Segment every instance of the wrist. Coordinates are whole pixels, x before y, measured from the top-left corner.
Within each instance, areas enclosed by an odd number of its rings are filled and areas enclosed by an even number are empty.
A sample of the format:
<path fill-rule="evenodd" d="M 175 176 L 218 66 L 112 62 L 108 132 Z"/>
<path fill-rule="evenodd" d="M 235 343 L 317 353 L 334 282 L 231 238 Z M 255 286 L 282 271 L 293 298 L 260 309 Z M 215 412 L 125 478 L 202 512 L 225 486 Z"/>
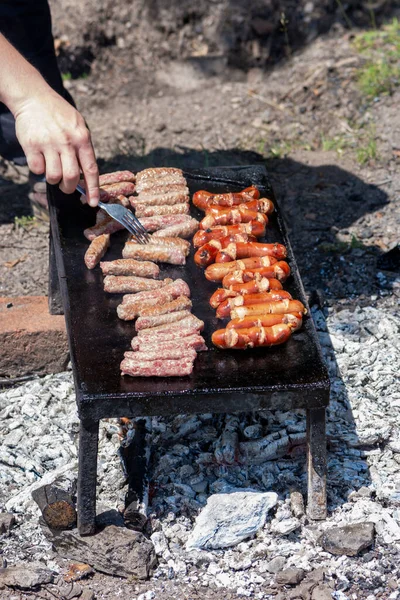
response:
<path fill-rule="evenodd" d="M 19 86 L 13 90 L 5 103 L 15 118 L 17 119 L 20 114 L 25 111 L 27 107 L 33 106 L 36 104 L 40 105 L 47 96 L 55 94 L 55 92 L 38 73 L 39 77 L 35 76 L 34 81 L 25 80 L 23 86 Z"/>

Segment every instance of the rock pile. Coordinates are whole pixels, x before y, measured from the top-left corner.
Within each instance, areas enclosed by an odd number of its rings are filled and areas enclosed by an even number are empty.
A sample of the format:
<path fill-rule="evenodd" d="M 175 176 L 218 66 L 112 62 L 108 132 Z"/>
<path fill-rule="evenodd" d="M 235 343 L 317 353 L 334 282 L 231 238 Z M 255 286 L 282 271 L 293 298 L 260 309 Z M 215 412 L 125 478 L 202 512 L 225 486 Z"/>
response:
<path fill-rule="evenodd" d="M 170 581 L 213 588 L 227 588 L 239 596 L 260 598 L 333 598 L 339 600 L 380 597 L 394 599 L 399 596 L 400 520 L 400 454 L 399 419 L 400 318 L 393 309 L 360 308 L 340 311 L 313 308 L 313 314 L 332 381 L 332 395 L 328 413 L 328 482 L 329 518 L 324 522 L 308 521 L 303 504 L 306 482 L 304 447 L 305 419 L 302 411 L 217 416 L 212 414 L 153 419 L 150 520 L 150 536 L 159 563 L 145 593 L 156 593 Z M 0 511 L 14 514 L 18 523 L 13 528 L 6 517 L 1 517 L 3 554 L 10 565 L 38 561 L 53 573 L 61 572 L 60 557 L 54 552 L 38 524 L 39 511 L 30 496 L 36 486 L 55 481 L 63 488 L 75 489 L 78 422 L 71 373 L 65 373 L 37 380 L 0 394 L 1 434 L 4 440 L 0 452 Z M 110 508 L 118 508 L 125 495 L 118 456 L 118 426 L 113 420 L 101 423 L 98 498 Z M 255 444 L 261 445 L 269 459 L 258 460 L 256 454 L 245 451 Z M 119 575 L 129 576 L 120 560 Z M 89 559 L 74 554 L 75 561 Z M 239 448 L 229 448 L 230 443 L 239 443 Z"/>

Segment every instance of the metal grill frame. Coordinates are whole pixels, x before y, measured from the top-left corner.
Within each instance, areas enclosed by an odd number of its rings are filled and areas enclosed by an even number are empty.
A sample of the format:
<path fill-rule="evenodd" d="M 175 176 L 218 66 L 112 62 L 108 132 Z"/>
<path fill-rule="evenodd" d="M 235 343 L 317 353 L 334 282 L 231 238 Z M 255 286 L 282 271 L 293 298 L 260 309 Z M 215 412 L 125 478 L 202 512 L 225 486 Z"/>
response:
<path fill-rule="evenodd" d="M 100 419 L 124 416 L 133 418 L 157 415 L 189 414 L 210 412 L 227 413 L 261 410 L 275 410 L 306 409 L 307 423 L 308 514 L 313 520 L 326 518 L 326 450 L 325 409 L 329 402 L 329 379 L 311 317 L 305 320 L 303 332 L 295 334 L 284 349 L 256 350 L 246 353 L 213 349 L 199 356 L 195 363 L 198 373 L 193 379 L 179 378 L 146 381 L 142 378 L 121 382 L 118 369 L 129 335 L 127 324 L 118 323 L 115 307 L 120 300 L 103 293 L 101 273 L 87 271 L 82 258 L 87 244 L 83 236 L 83 228 L 89 226 L 94 219 L 92 208 L 82 206 L 77 198 L 66 197 L 56 186 L 48 186 L 51 232 L 50 240 L 49 309 L 52 314 L 65 314 L 80 422 L 78 482 L 78 525 L 81 535 L 95 534 L 98 430 Z M 185 173 L 191 193 L 202 188 L 212 191 L 236 191 L 253 184 L 276 201 L 264 166 L 195 169 Z M 209 297 L 216 286 L 209 283 L 190 257 L 186 267 L 167 267 L 164 275 L 176 278 L 186 274 L 194 296 L 194 313 L 206 320 L 208 342 L 212 330 L 222 326 L 212 315 L 204 300 Z M 300 277 L 281 214 L 277 205 L 276 214 L 271 221 L 266 240 L 283 242 L 288 248 L 288 258 L 292 273 L 288 289 L 306 305 L 306 300 Z M 110 369 L 103 378 L 95 376 L 98 365 L 93 357 L 93 341 L 97 336 L 101 361 L 105 359 L 108 345 Z M 114 330 L 116 353 L 110 345 L 114 342 L 108 338 Z M 89 315 L 97 310 L 98 326 Z M 200 313 L 196 311 L 196 294 L 201 292 L 198 302 Z M 279 365 L 286 360 L 287 368 L 279 370 Z M 115 330 L 108 326 L 115 321 Z M 193 207 L 194 216 L 200 216 Z"/>

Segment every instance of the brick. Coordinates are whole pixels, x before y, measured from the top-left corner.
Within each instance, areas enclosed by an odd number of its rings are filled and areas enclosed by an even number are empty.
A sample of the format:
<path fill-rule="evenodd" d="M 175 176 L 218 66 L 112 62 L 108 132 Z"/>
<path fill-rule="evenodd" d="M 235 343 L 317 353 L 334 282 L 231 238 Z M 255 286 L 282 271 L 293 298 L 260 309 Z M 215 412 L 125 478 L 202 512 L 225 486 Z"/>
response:
<path fill-rule="evenodd" d="M 26 297 L 0 298 L 0 376 L 13 378 L 33 373 L 44 374 L 60 372 L 66 368 L 69 358 L 69 352 L 64 320 L 64 316 L 53 316 L 49 314 L 47 296 L 27 296 Z"/>

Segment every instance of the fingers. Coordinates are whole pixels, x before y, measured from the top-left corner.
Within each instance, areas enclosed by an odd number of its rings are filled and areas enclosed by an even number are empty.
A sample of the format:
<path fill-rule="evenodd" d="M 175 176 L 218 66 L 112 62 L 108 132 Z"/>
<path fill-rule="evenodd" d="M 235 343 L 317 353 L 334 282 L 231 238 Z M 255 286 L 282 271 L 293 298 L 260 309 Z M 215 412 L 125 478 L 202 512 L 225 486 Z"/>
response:
<path fill-rule="evenodd" d="M 45 168 L 46 175 L 46 179 L 49 184 L 56 184 L 61 181 L 63 176 L 61 159 L 59 154 L 53 151 L 48 150 L 45 154 L 45 162 L 46 170 Z"/>
<path fill-rule="evenodd" d="M 80 146 L 78 152 L 78 157 L 80 165 L 85 181 L 85 187 L 87 200 L 90 206 L 96 206 L 98 203 L 100 194 L 99 189 L 99 173 L 94 151 L 90 139 L 89 133 L 87 133 L 87 141 Z"/>
<path fill-rule="evenodd" d="M 41 175 L 45 173 L 45 161 L 44 157 L 42 153 L 38 151 L 27 151 L 26 156 L 28 166 L 31 172 L 37 175 Z"/>
<path fill-rule="evenodd" d="M 61 158 L 62 174 L 62 178 L 61 182 L 59 186 L 62 191 L 67 194 L 70 194 L 74 192 L 79 181 L 80 177 L 80 169 L 76 154 L 76 152 L 72 148 L 62 151 Z"/>

